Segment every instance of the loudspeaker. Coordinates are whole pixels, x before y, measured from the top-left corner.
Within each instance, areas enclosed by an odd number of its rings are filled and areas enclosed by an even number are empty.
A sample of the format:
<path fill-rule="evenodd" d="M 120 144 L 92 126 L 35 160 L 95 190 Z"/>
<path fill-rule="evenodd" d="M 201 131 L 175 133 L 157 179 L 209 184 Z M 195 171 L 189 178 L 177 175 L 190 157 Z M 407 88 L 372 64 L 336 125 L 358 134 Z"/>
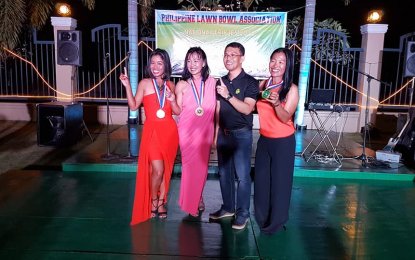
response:
<path fill-rule="evenodd" d="M 47 103 L 37 104 L 37 141 L 39 146 L 65 146 L 74 144 L 82 137 L 83 121 L 83 108 L 81 103 L 74 103 L 76 104 L 61 102 L 51 102 Z"/>
<path fill-rule="evenodd" d="M 80 31 L 72 30 L 57 30 L 57 64 L 62 65 L 69 65 L 82 66 L 82 39 Z"/>
<path fill-rule="evenodd" d="M 407 42 L 405 60 L 404 73 L 403 77 L 415 77 L 415 42 L 413 41 L 409 41 Z"/>

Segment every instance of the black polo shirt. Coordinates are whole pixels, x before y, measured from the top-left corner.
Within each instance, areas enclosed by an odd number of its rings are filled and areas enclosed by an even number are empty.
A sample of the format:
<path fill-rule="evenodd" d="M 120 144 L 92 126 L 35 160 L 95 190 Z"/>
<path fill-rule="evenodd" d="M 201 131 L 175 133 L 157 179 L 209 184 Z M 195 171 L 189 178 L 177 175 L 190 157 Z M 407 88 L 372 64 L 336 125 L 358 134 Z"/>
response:
<path fill-rule="evenodd" d="M 259 92 L 259 84 L 257 80 L 253 77 L 243 71 L 235 78 L 231 81 L 227 75 L 222 77 L 222 81 L 227 87 L 229 91 L 233 96 L 233 97 L 243 101 L 247 97 L 257 100 Z M 252 128 L 253 124 L 253 114 L 245 115 L 239 112 L 224 98 L 218 94 L 217 95 L 220 103 L 219 124 L 220 128 L 232 130 L 239 129 L 244 127 L 248 127 Z"/>

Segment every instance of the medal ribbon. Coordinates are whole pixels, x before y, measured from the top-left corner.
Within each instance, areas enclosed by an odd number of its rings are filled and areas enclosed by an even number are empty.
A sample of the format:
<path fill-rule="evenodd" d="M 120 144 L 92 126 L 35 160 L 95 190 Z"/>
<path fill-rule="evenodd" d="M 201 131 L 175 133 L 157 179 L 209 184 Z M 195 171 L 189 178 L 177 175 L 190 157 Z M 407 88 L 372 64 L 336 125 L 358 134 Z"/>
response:
<path fill-rule="evenodd" d="M 269 78 L 268 83 L 267 81 L 267 86 L 265 90 L 265 91 L 267 90 L 269 91 L 275 88 L 279 87 L 283 85 L 284 81 L 281 81 L 280 83 L 273 85 L 270 86 L 270 85 L 272 82 L 272 78 Z"/>
<path fill-rule="evenodd" d="M 198 95 L 195 84 L 192 78 L 191 80 L 191 84 L 193 92 L 196 102 L 198 105 L 198 107 L 202 107 L 204 92 L 204 82 L 203 80 L 201 81 L 200 92 Z M 200 93 L 200 97 L 199 95 Z"/>
<path fill-rule="evenodd" d="M 160 109 L 162 109 L 164 107 L 166 95 L 166 81 L 164 81 L 163 86 L 163 95 L 164 96 L 160 97 L 160 91 L 158 87 L 157 83 L 155 79 L 152 79 L 154 88 L 155 88 L 156 93 L 158 101 L 159 101 Z"/>

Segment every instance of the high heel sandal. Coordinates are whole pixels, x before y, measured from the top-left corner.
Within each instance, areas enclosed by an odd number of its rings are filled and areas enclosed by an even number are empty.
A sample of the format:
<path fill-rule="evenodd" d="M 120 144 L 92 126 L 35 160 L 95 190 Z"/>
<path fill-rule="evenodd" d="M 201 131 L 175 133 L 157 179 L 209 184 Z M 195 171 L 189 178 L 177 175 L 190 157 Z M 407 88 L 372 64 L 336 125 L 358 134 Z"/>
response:
<path fill-rule="evenodd" d="M 156 209 L 152 210 L 151 211 L 150 217 L 152 218 L 155 218 L 157 216 L 158 212 L 158 208 L 159 208 L 158 204 L 158 200 L 160 199 L 156 198 L 155 199 L 151 199 L 151 203 L 153 208 L 154 208 Z M 156 203 L 156 204 L 154 203 L 155 201 Z"/>
<path fill-rule="evenodd" d="M 158 210 L 158 217 L 161 219 L 166 219 L 167 217 L 167 210 L 163 211 L 160 211 Z M 164 199 L 159 199 L 158 202 L 162 201 L 161 202 L 163 203 L 160 204 L 159 202 L 158 205 L 157 209 L 158 209 L 161 207 L 163 206 L 164 208 L 166 204 L 165 203 Z"/>
<path fill-rule="evenodd" d="M 205 205 L 202 197 L 201 199 L 198 206 L 198 210 L 200 211 L 204 211 L 205 209 Z"/>

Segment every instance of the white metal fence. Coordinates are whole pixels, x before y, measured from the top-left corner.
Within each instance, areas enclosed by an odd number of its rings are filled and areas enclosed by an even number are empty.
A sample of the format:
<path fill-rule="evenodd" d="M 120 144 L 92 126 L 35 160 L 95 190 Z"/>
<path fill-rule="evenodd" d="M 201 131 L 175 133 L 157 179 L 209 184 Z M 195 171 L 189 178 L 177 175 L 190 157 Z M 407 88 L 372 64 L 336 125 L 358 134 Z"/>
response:
<path fill-rule="evenodd" d="M 92 29 L 90 39 L 84 36 L 82 45 L 83 65 L 78 67 L 75 74 L 77 85 L 75 96 L 77 101 L 84 102 L 100 103 L 106 101 L 104 84 L 107 84 L 109 91 L 109 100 L 113 103 L 126 103 L 125 92 L 118 78 L 125 64 L 120 64 L 127 55 L 128 49 L 128 36 L 124 35 L 120 25 L 116 24 L 109 24 Z M 11 57 L 4 61 L 0 61 L 0 101 L 17 101 L 26 102 L 56 99 L 55 86 L 56 86 L 54 45 L 53 41 L 41 41 L 37 39 L 36 31 L 33 31 L 31 42 L 10 52 Z M 311 63 L 308 95 L 314 89 L 333 89 L 335 94 L 333 103 L 355 105 L 357 98 L 358 70 L 361 48 L 349 48 L 346 43 L 346 35 L 332 30 L 320 29 L 313 43 L 312 61 Z M 396 49 L 385 49 L 383 53 L 382 76 L 381 81 L 390 83 L 391 85 L 381 84 L 381 88 L 379 100 L 383 109 L 389 109 L 402 107 L 408 104 L 409 92 L 401 87 L 409 80 L 402 77 L 406 42 L 415 39 L 415 32 L 401 37 L 400 47 Z M 143 78 L 148 55 L 155 46 L 155 38 L 141 38 L 139 44 L 139 79 Z M 296 59 L 295 75 L 298 75 L 301 50 L 296 44 L 287 44 L 294 51 Z"/>

